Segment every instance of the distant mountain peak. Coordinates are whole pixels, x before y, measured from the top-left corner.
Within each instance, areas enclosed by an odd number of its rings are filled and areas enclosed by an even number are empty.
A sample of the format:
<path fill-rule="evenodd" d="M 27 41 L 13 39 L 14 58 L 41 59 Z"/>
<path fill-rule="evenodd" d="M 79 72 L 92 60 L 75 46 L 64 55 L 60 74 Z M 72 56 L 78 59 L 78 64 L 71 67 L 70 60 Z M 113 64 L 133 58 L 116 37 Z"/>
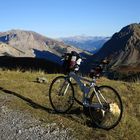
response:
<path fill-rule="evenodd" d="M 93 36 L 79 35 L 75 36 L 77 35 L 74 36 L 66 37 L 59 38 L 63 40 L 68 40 L 80 42 L 82 41 L 82 42 L 91 40 L 91 41 L 95 40 L 95 41 L 107 38 L 109 37 L 101 36 Z"/>
<path fill-rule="evenodd" d="M 88 51 L 93 52 L 99 50 L 106 41 L 110 39 L 110 37 L 96 36 L 86 36 L 81 35 L 79 36 L 74 36 L 70 37 L 60 38 L 65 43 L 69 45 L 72 45 L 78 48 Z"/>

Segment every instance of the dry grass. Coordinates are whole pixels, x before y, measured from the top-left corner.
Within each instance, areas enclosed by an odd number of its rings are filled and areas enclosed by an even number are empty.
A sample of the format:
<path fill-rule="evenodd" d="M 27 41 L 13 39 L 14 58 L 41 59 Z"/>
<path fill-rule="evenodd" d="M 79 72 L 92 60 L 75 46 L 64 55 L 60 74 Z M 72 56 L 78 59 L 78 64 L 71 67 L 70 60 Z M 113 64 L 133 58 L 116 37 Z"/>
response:
<path fill-rule="evenodd" d="M 77 139 L 84 140 L 94 139 L 109 140 L 116 140 L 125 139 L 138 140 L 140 136 L 140 83 L 129 83 L 118 81 L 111 81 L 105 78 L 98 79 L 98 85 L 109 85 L 115 88 L 120 94 L 122 98 L 124 107 L 124 111 L 122 120 L 119 125 L 115 128 L 109 131 L 99 129 L 90 127 L 86 123 L 86 117 L 82 114 L 81 114 L 76 111 L 71 114 L 66 114 L 62 115 L 53 113 L 52 109 L 49 102 L 48 94 L 49 86 L 51 82 L 54 77 L 59 76 L 56 74 L 46 74 L 41 71 L 39 72 L 25 72 L 23 73 L 19 71 L 0 71 L 0 96 L 8 95 L 13 99 L 7 102 L 6 103 L 8 107 L 17 110 L 21 110 L 25 112 L 31 113 L 33 117 L 38 119 L 47 125 L 50 122 L 54 122 L 58 124 L 60 128 L 62 127 L 67 128 L 71 128 L 71 132 Z M 48 83 L 41 84 L 36 82 L 36 77 L 42 76 L 48 79 Z M 76 93 L 78 92 L 80 93 L 78 89 L 76 89 Z"/>

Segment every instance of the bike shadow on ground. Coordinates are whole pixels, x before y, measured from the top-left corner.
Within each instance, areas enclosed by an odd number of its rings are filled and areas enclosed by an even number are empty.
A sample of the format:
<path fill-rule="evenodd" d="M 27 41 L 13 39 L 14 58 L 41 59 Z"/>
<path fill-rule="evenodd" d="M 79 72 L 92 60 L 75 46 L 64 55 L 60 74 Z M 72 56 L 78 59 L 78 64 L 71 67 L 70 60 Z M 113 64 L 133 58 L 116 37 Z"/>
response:
<path fill-rule="evenodd" d="M 51 114 L 54 114 L 59 115 L 63 117 L 65 117 L 71 120 L 81 124 L 84 125 L 88 126 L 89 127 L 97 128 L 97 126 L 89 121 L 88 119 L 86 120 L 85 118 L 84 120 L 82 116 L 86 116 L 83 111 L 83 110 L 78 107 L 70 110 L 69 112 L 64 114 L 60 113 L 56 113 L 53 109 L 43 106 L 35 102 L 29 98 L 12 91 L 5 89 L 2 87 L 0 87 L 0 90 L 7 94 L 9 94 L 17 97 L 23 100 L 24 101 L 30 106 L 35 109 L 40 109 L 45 111 Z"/>
<path fill-rule="evenodd" d="M 12 91 L 5 89 L 1 87 L 0 86 L 0 90 L 4 92 L 5 93 L 16 96 L 17 97 L 23 100 L 30 106 L 33 108 L 37 109 L 41 109 L 47 111 L 49 113 L 51 113 L 53 110 L 49 108 L 43 106 L 35 102 L 29 98 L 28 97 L 24 97 L 24 96 Z"/>

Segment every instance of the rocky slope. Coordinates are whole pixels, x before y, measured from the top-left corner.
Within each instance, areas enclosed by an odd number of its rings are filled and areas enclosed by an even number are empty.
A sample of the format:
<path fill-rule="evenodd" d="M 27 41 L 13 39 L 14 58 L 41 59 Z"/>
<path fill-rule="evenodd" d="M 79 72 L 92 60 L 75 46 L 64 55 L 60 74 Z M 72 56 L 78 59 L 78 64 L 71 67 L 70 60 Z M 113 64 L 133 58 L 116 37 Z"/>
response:
<path fill-rule="evenodd" d="M 125 67 L 127 69 L 136 68 L 140 70 L 140 34 L 140 24 L 131 24 L 123 28 L 117 33 L 114 34 L 110 40 L 105 43 L 100 51 L 93 56 L 94 59 L 99 60 L 104 58 L 108 58 L 111 60 L 111 64 L 112 68 L 123 68 Z"/>
<path fill-rule="evenodd" d="M 16 56 L 14 57 L 19 56 L 25 55 L 23 54 L 25 53 L 11 46 L 4 43 L 0 43 L 0 56 Z"/>
<path fill-rule="evenodd" d="M 59 58 L 64 52 L 68 52 L 74 50 L 78 52 L 79 53 L 83 52 L 83 51 L 74 47 L 66 45 L 62 42 L 57 41 L 46 37 L 39 34 L 31 31 L 16 30 L 12 30 L 6 32 L 0 33 L 0 42 L 5 43 L 5 44 L 1 45 L 0 48 L 0 54 L 3 55 L 4 55 L 4 53 L 14 56 L 21 57 L 31 57 L 44 58 L 48 60 L 55 61 L 55 62 L 60 61 Z M 8 45 L 5 45 L 6 43 Z"/>

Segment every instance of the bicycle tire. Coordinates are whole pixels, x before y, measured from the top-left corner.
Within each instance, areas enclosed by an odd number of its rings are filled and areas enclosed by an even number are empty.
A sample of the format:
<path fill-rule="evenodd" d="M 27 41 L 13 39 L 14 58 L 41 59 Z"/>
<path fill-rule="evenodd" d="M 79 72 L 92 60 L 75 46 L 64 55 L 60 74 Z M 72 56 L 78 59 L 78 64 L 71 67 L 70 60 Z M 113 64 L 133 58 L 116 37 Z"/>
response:
<path fill-rule="evenodd" d="M 114 101 L 116 102 L 113 102 L 113 100 L 108 99 L 107 98 L 108 102 L 107 104 L 104 100 L 104 105 L 106 105 L 106 109 L 105 111 L 100 109 L 98 110 L 92 107 L 93 105 L 91 104 L 95 104 L 96 96 L 95 98 L 95 93 L 92 93 L 90 99 L 90 103 L 89 110 L 91 119 L 93 122 L 95 124 L 100 128 L 107 130 L 109 130 L 117 126 L 119 123 L 122 117 L 123 109 L 122 101 L 120 96 L 118 92 L 116 90 L 109 86 L 101 86 L 96 88 L 97 92 L 99 92 L 100 91 L 102 95 L 107 97 L 111 97 L 111 95 L 108 95 L 112 92 L 114 95 L 115 96 Z M 114 122 L 110 122 L 113 121 L 113 118 L 111 118 L 111 116 L 113 117 L 114 115 L 114 120 L 116 116 L 116 120 Z M 113 124 L 107 125 L 107 124 L 106 120 L 111 123 Z M 108 91 L 112 91 L 110 92 Z"/>
<path fill-rule="evenodd" d="M 49 97 L 50 103 L 53 109 L 58 113 L 64 113 L 68 112 L 71 108 L 74 102 L 74 89 L 71 82 L 70 81 L 67 77 L 63 76 L 59 76 L 55 78 L 52 82 L 50 86 L 49 93 Z M 67 91 L 70 90 L 68 94 L 68 92 L 64 94 L 62 90 L 66 91 L 62 88 L 65 88 L 66 84 L 69 84 Z M 62 79 L 63 83 L 60 82 L 61 81 Z M 59 88 L 59 83 L 60 83 L 60 87 Z M 63 101 L 66 99 L 66 102 Z M 58 94 L 57 92 L 58 89 Z M 56 102 L 55 100 L 56 97 Z M 58 85 L 57 83 L 58 81 Z"/>

